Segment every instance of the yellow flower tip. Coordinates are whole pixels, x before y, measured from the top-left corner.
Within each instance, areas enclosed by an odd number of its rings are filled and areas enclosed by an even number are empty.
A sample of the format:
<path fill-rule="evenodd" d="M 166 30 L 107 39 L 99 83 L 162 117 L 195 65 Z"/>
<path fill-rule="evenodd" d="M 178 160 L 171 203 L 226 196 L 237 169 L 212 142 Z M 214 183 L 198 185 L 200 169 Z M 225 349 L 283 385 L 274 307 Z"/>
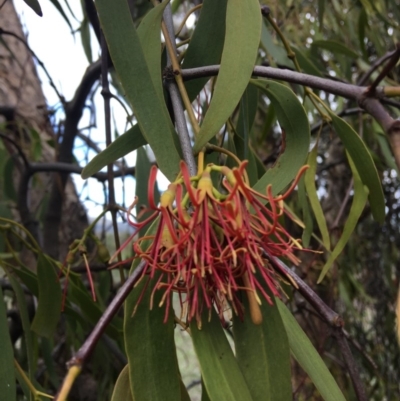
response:
<path fill-rule="evenodd" d="M 237 181 L 232 170 L 229 168 L 225 166 L 224 165 L 221 169 L 221 173 L 225 176 L 228 182 L 231 186 L 235 186 Z"/>
<path fill-rule="evenodd" d="M 197 188 L 201 191 L 206 193 L 210 195 L 212 195 L 213 186 L 211 178 L 209 171 L 205 170 L 204 170 L 198 183 L 198 184 Z"/>
<path fill-rule="evenodd" d="M 168 249 L 173 247 L 175 244 L 175 242 L 171 234 L 167 225 L 165 225 L 162 232 L 161 241 L 162 246 L 163 246 Z"/>
<path fill-rule="evenodd" d="M 177 184 L 176 183 L 173 183 L 169 184 L 168 189 L 161 195 L 160 200 L 160 205 L 165 208 L 172 207 L 172 205 L 175 199 L 176 193 Z"/>

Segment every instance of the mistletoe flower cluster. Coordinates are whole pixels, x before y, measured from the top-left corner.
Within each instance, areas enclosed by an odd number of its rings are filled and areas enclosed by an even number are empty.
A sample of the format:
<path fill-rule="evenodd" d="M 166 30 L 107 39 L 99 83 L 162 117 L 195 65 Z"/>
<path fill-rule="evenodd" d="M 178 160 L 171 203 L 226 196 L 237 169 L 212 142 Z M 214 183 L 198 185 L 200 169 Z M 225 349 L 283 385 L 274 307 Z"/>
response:
<path fill-rule="evenodd" d="M 185 318 L 189 321 L 195 318 L 200 325 L 203 308 L 211 309 L 214 304 L 221 318 L 225 310 L 230 306 L 237 315 L 243 316 L 242 295 L 246 294 L 252 319 L 256 323 L 261 323 L 261 315 L 258 306 L 261 302 L 260 295 L 271 304 L 271 295 L 279 295 L 279 284 L 276 274 L 269 264 L 265 256 L 285 257 L 295 263 L 299 262 L 292 251 L 302 248 L 300 244 L 290 236 L 278 221 L 279 217 L 284 213 L 283 201 L 294 188 L 305 167 L 301 169 L 295 181 L 286 193 L 280 196 L 273 197 L 271 185 L 267 187 L 265 195 L 257 192 L 249 186 L 246 171 L 247 161 L 243 161 L 236 169 L 210 164 L 203 168 L 200 161 L 198 176 L 190 176 L 187 165 L 182 161 L 180 175 L 161 196 L 159 207 L 155 204 L 153 190 L 157 171 L 155 167 L 151 171 L 149 186 L 149 205 L 154 213 L 147 219 L 140 223 L 129 221 L 137 230 L 159 217 L 158 223 L 154 232 L 136 240 L 133 246 L 136 256 L 147 261 L 141 277 L 153 280 L 152 301 L 155 291 L 163 291 L 160 306 L 166 305 L 165 322 L 168 317 L 172 293 L 177 292 L 180 296 Z M 222 178 L 222 193 L 213 185 L 212 174 L 218 183 Z"/>

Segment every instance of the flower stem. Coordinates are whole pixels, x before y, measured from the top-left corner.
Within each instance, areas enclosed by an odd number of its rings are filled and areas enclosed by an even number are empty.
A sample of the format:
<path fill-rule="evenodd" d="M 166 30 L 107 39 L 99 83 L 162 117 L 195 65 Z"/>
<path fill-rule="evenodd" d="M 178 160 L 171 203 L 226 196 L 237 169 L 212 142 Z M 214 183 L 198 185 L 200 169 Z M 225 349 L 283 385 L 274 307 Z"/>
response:
<path fill-rule="evenodd" d="M 255 291 L 254 291 L 250 289 L 251 287 L 247 271 L 243 276 L 243 280 L 245 287 L 249 288 L 246 292 L 247 298 L 248 298 L 250 314 L 252 322 L 256 325 L 260 325 L 262 322 L 262 315 L 260 307 L 258 303 L 255 295 Z"/>

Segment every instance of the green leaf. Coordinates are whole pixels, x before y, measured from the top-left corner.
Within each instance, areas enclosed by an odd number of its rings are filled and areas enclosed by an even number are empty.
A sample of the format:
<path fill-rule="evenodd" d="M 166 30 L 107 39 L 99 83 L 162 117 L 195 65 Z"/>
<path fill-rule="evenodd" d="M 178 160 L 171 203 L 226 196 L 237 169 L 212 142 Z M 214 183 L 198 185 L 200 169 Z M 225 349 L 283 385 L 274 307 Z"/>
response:
<path fill-rule="evenodd" d="M 92 159 L 83 170 L 81 174 L 82 178 L 86 179 L 99 171 L 104 167 L 125 156 L 129 153 L 147 144 L 146 140 L 143 136 L 138 125 L 135 125 L 115 140 L 103 151 Z"/>
<path fill-rule="evenodd" d="M 88 290 L 84 286 L 81 281 L 80 278 L 74 275 L 70 275 L 68 287 L 68 300 L 78 305 L 87 322 L 94 326 L 102 316 L 103 310 L 99 307 L 98 303 L 94 302 Z M 108 324 L 105 332 L 117 341 L 120 338 L 122 330 L 122 319 L 116 315 L 112 320 L 110 324 Z"/>
<path fill-rule="evenodd" d="M 298 185 L 298 198 L 300 207 L 302 211 L 302 216 L 304 223 L 304 228 L 302 236 L 302 244 L 304 248 L 308 248 L 313 231 L 313 220 L 310 207 L 308 198 L 307 198 L 305 185 L 304 174 L 300 179 Z"/>
<path fill-rule="evenodd" d="M 261 41 L 261 45 L 262 49 L 266 52 L 268 56 L 274 60 L 276 64 L 283 66 L 288 66 L 286 67 L 293 68 L 293 64 L 287 56 L 287 53 L 281 44 L 277 43 L 264 21 L 263 20 L 262 26 Z"/>
<path fill-rule="evenodd" d="M 312 150 L 309 155 L 307 163 L 309 167 L 305 174 L 305 185 L 311 206 L 315 216 L 322 238 L 323 243 L 325 248 L 330 252 L 330 237 L 324 214 L 317 194 L 317 190 L 315 184 L 316 170 L 317 164 L 318 142 L 317 142 Z"/>
<path fill-rule="evenodd" d="M 292 401 L 292 396 L 290 354 L 289 342 L 278 310 L 275 304 L 271 306 L 266 301 L 260 306 L 263 319 L 261 326 L 253 324 L 248 310 L 248 303 L 245 297 L 244 303 L 245 308 L 243 321 L 235 315 L 233 321 L 233 331 L 235 344 L 236 356 L 240 368 L 249 388 L 253 401 L 262 401 L 266 400 L 283 401 Z"/>
<path fill-rule="evenodd" d="M 227 0 L 204 0 L 196 27 L 192 36 L 182 64 L 183 69 L 198 67 L 216 64 L 220 64 L 221 56 L 224 44 L 225 32 L 225 21 Z M 185 86 L 190 100 L 194 100 L 209 79 L 210 78 L 206 77 L 185 82 Z"/>
<path fill-rule="evenodd" d="M 318 0 L 318 17 L 319 31 L 321 32 L 323 28 L 323 23 L 325 8 L 325 0 Z"/>
<path fill-rule="evenodd" d="M 123 87 L 132 106 L 141 131 L 152 148 L 161 171 L 172 181 L 179 172 L 179 165 L 180 157 L 174 143 L 175 132 L 172 125 L 164 99 L 160 97 L 156 82 L 158 78 L 150 73 L 154 70 L 149 68 L 145 58 L 149 59 L 149 52 L 160 52 L 161 44 L 153 49 L 146 49 L 146 56 L 140 42 L 139 37 L 135 29 L 127 2 L 123 0 L 116 0 L 112 2 L 105 0 L 96 0 L 96 6 L 99 13 L 101 23 L 115 68 Z"/>
<path fill-rule="evenodd" d="M 33 333 L 31 330 L 27 304 L 26 297 L 22 288 L 19 282 L 12 274 L 8 274 L 8 278 L 11 284 L 14 291 L 16 297 L 22 325 L 25 342 L 28 367 L 29 378 L 33 380 L 35 370 L 34 363 Z"/>
<path fill-rule="evenodd" d="M 39 335 L 50 338 L 53 336 L 55 330 L 60 317 L 61 310 L 62 294 L 59 282 L 54 265 L 44 254 L 40 253 L 37 262 L 37 273 L 39 289 L 38 306 L 31 328 L 35 332 Z"/>
<path fill-rule="evenodd" d="M 349 162 L 353 173 L 354 187 L 354 195 L 352 205 L 341 236 L 333 251 L 332 251 L 321 272 L 317 283 L 320 283 L 336 259 L 343 250 L 356 226 L 358 221 L 367 201 L 368 195 L 368 190 L 361 181 L 353 162 L 349 156 Z"/>
<path fill-rule="evenodd" d="M 230 0 L 227 5 L 225 39 L 220 68 L 212 99 L 199 133 L 195 141 L 193 151 L 198 152 L 212 137 L 216 135 L 234 110 L 247 86 L 252 73 L 257 55 L 261 32 L 261 14 L 258 0 Z"/>
<path fill-rule="evenodd" d="M 81 38 L 82 45 L 87 59 L 90 64 L 93 60 L 92 55 L 91 42 L 90 31 L 90 27 L 89 22 L 87 18 L 84 18 L 83 20 L 80 28 Z"/>
<path fill-rule="evenodd" d="M 310 141 L 310 130 L 307 116 L 303 107 L 294 93 L 287 87 L 279 83 L 272 81 L 259 79 L 250 81 L 264 91 L 272 103 L 283 132 L 283 141 L 282 145 L 283 151 L 274 166 L 267 171 L 253 187 L 257 191 L 264 193 L 267 186 L 271 183 L 274 196 L 286 188 L 289 183 L 294 179 L 299 170 L 305 163 L 308 153 Z"/>
<path fill-rule="evenodd" d="M 275 299 L 288 337 L 291 350 L 294 356 L 300 365 L 308 375 L 318 390 L 325 401 L 346 401 L 339 387 L 320 356 L 306 335 L 293 316 L 283 303 L 279 299 Z"/>
<path fill-rule="evenodd" d="M 188 391 L 185 386 L 182 380 L 180 380 L 180 384 L 181 396 L 180 401 L 191 401 Z"/>
<path fill-rule="evenodd" d="M 149 160 L 145 149 L 142 147 L 137 150 L 136 171 L 136 195 L 138 198 L 138 203 L 136 206 L 136 210 L 137 216 L 142 210 L 146 210 L 149 206 L 148 191 L 150 171 L 152 164 Z M 160 199 L 160 195 L 156 184 L 154 189 L 150 189 L 154 194 L 154 203 L 157 205 Z M 144 236 L 149 226 L 148 224 L 139 231 L 139 237 Z M 150 216 L 153 211 L 151 210 L 142 215 L 142 220 L 143 220 Z"/>
<path fill-rule="evenodd" d="M 56 8 L 67 23 L 72 32 L 73 29 L 72 26 L 66 14 L 63 9 L 58 0 L 50 0 L 50 1 L 55 7 Z"/>
<path fill-rule="evenodd" d="M 130 385 L 133 398 L 137 400 L 166 401 L 176 401 L 181 399 L 180 377 L 174 339 L 174 313 L 170 305 L 168 311 L 169 315 L 166 323 L 164 323 L 165 307 L 159 307 L 163 291 L 156 291 L 152 298 L 152 293 L 159 277 L 156 274 L 152 281 L 146 276 L 135 286 L 125 301 L 124 316 L 124 333 L 125 347 L 129 363 Z M 155 235 L 160 219 L 156 219 L 147 232 L 147 236 Z M 151 240 L 146 240 L 141 244 L 142 250 L 149 246 Z M 138 266 L 138 259 L 134 264 L 132 270 Z M 151 301 L 153 301 L 153 309 L 149 310 Z"/>
<path fill-rule="evenodd" d="M 201 386 L 202 390 L 201 401 L 211 401 L 209 396 L 208 395 L 207 391 L 205 387 L 203 378 L 201 378 Z"/>
<path fill-rule="evenodd" d="M 130 387 L 129 374 L 129 365 L 126 365 L 122 370 L 116 382 L 111 399 L 111 401 L 134 401 L 131 391 Z"/>
<path fill-rule="evenodd" d="M 42 17 L 43 15 L 40 4 L 39 3 L 37 0 L 24 0 L 24 1 L 38 16 Z"/>
<path fill-rule="evenodd" d="M 17 194 L 14 186 L 15 184 L 14 173 L 15 163 L 13 158 L 9 157 L 5 163 L 3 169 L 4 195 L 11 200 L 15 202 L 17 202 Z"/>
<path fill-rule="evenodd" d="M 291 46 L 293 51 L 295 52 L 296 58 L 299 63 L 300 67 L 305 73 L 321 77 L 323 76 L 318 68 L 307 54 L 295 46 Z"/>
<path fill-rule="evenodd" d="M 16 391 L 14 367 L 14 360 L 13 349 L 10 337 L 4 298 L 1 286 L 0 287 L 0 341 L 1 347 L 0 370 L 0 392 L 3 401 L 16 401 Z"/>
<path fill-rule="evenodd" d="M 312 47 L 323 48 L 321 49 L 327 50 L 335 54 L 342 54 L 349 57 L 353 59 L 357 59 L 359 56 L 358 54 L 342 43 L 331 40 L 317 40 L 312 42 Z"/>
<path fill-rule="evenodd" d="M 201 372 L 205 387 L 210 400 L 215 401 L 253 401 L 244 377 L 237 362 L 223 330 L 219 319 L 215 312 L 211 309 L 211 321 L 207 321 L 208 313 L 203 314 L 202 328 L 199 330 L 195 321 L 190 324 L 191 330 L 192 338 L 196 354 L 200 364 Z"/>
<path fill-rule="evenodd" d="M 169 311 L 168 321 L 164 324 L 165 307 L 159 307 L 162 293 L 157 290 L 154 296 L 154 308 L 149 311 L 151 294 L 159 276 L 157 276 L 147 284 L 147 276 L 136 286 L 128 297 L 125 304 L 125 322 L 124 327 L 125 345 L 129 363 L 131 391 L 135 400 L 174 401 L 179 400 L 181 395 L 179 371 L 177 361 L 174 339 L 174 321 L 172 307 Z M 145 291 L 143 299 L 137 304 L 143 290 Z M 137 305 L 136 312 L 132 315 Z"/>
<path fill-rule="evenodd" d="M 156 90 L 160 99 L 164 99 L 161 68 L 161 54 L 160 31 L 161 23 L 164 10 L 169 1 L 169 0 L 162 2 L 147 13 L 141 22 L 137 30 L 137 34 L 144 53 L 145 58 Z"/>
<path fill-rule="evenodd" d="M 371 155 L 362 139 L 358 135 L 350 125 L 341 118 L 332 113 L 331 114 L 333 127 L 340 138 L 351 158 L 364 185 L 368 186 L 369 192 L 369 197 L 368 197 L 374 219 L 382 224 L 385 217 L 385 201 L 379 176 Z"/>

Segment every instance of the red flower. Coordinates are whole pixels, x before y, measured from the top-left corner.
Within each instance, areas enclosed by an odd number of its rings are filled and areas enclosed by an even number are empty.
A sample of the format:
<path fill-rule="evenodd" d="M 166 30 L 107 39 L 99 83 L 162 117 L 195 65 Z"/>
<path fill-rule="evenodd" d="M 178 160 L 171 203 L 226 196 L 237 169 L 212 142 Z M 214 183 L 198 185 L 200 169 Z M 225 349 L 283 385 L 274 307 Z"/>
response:
<path fill-rule="evenodd" d="M 307 166 L 301 169 L 293 184 L 285 194 L 274 197 L 270 186 L 267 187 L 266 194 L 257 193 L 247 184 L 245 168 L 248 161 L 243 161 L 238 168 L 230 169 L 224 166 L 209 165 L 202 169 L 195 177 L 191 177 L 184 162 L 181 162 L 181 175 L 161 197 L 160 206 L 155 206 L 153 192 L 156 170 L 152 170 L 149 185 L 150 208 L 155 212 L 142 223 L 130 222 L 137 230 L 159 217 L 155 234 L 146 235 L 135 242 L 133 247 L 138 257 L 147 261 L 142 277 L 156 280 L 152 290 L 151 307 L 155 291 L 162 290 L 163 294 L 160 305 L 166 304 L 165 322 L 168 317 L 172 292 L 178 292 L 183 306 L 183 315 L 189 321 L 194 318 L 201 324 L 200 317 L 204 307 L 210 309 L 215 305 L 221 317 L 229 304 L 237 315 L 243 316 L 243 307 L 238 295 L 242 290 L 248 295 L 251 317 L 255 323 L 261 323 L 261 314 L 257 305 L 261 303 L 260 294 L 267 302 L 272 303 L 267 291 L 275 296 L 279 295 L 279 283 L 275 272 L 264 257 L 265 253 L 278 257 L 285 257 L 297 264 L 298 260 L 292 252 L 296 249 L 301 249 L 300 243 L 291 237 L 278 220 L 284 212 L 283 201 L 295 187 L 300 176 Z M 219 192 L 213 185 L 211 174 L 223 175 L 223 193 Z"/>

